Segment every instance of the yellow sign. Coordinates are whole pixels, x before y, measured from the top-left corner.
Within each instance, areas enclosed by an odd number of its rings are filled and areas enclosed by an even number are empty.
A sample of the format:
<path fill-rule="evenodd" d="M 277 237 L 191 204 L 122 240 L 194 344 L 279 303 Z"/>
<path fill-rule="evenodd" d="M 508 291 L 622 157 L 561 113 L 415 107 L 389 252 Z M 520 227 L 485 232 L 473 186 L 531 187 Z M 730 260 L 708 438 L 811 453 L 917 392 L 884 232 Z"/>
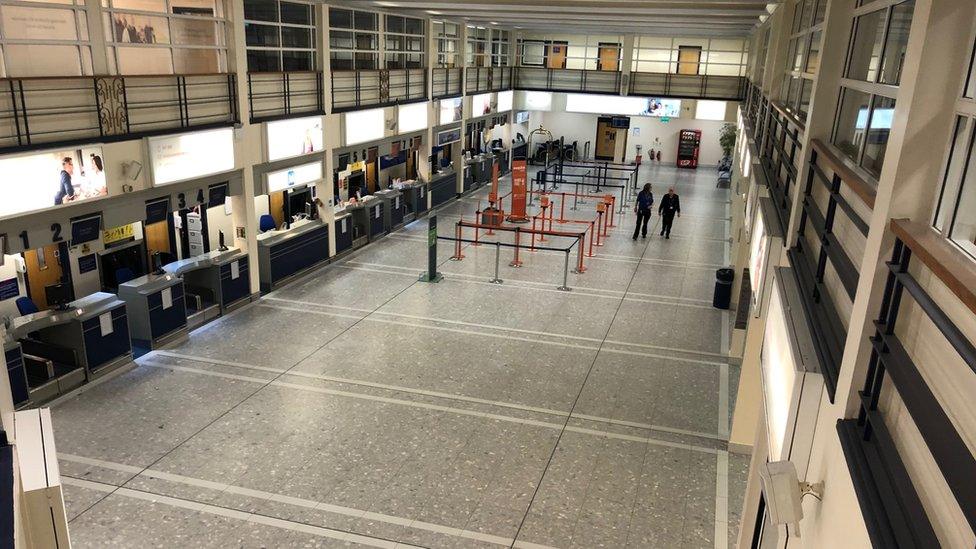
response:
<path fill-rule="evenodd" d="M 350 172 L 361 171 L 365 170 L 365 161 L 359 161 L 354 163 L 349 164 L 347 168 Z"/>
<path fill-rule="evenodd" d="M 127 239 L 134 238 L 133 224 L 127 224 L 122 226 L 111 228 L 103 231 L 103 244 L 109 244 Z"/>

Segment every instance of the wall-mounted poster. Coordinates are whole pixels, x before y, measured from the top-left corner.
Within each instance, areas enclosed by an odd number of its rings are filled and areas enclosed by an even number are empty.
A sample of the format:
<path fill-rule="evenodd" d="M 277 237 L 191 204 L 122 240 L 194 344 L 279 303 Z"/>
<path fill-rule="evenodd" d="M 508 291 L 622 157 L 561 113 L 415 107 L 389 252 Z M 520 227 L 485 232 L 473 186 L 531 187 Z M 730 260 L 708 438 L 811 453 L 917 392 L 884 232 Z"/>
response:
<path fill-rule="evenodd" d="M 324 151 L 322 117 L 314 116 L 266 123 L 268 162 L 317 152 Z"/>
<path fill-rule="evenodd" d="M 491 103 L 491 93 L 472 96 L 472 117 L 475 118 L 490 114 L 492 112 Z"/>
<path fill-rule="evenodd" d="M 514 91 L 509 90 L 507 91 L 502 91 L 497 93 L 497 112 L 504 112 L 511 111 L 513 107 L 514 95 Z"/>
<path fill-rule="evenodd" d="M 63 149 L 46 152 L 0 159 L 0 197 L 0 217 L 51 207 L 108 195 L 101 148 L 96 146 L 87 147 Z"/>
<path fill-rule="evenodd" d="M 439 124 L 443 125 L 453 123 L 461 120 L 462 116 L 462 98 L 457 98 L 440 100 L 439 105 Z"/>
<path fill-rule="evenodd" d="M 233 137 L 233 129 L 224 128 L 172 136 L 148 138 L 148 144 L 153 176 L 153 183 L 157 186 L 232 170 L 235 164 Z"/>

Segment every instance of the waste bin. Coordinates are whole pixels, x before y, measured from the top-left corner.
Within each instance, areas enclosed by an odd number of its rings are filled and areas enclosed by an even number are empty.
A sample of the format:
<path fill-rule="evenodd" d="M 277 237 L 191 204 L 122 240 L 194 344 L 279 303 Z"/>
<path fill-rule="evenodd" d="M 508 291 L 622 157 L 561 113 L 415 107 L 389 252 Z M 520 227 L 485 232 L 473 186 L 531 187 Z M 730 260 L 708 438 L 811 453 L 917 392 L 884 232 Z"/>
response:
<path fill-rule="evenodd" d="M 729 309 L 730 305 L 732 289 L 732 283 L 734 279 L 734 270 L 729 268 L 716 269 L 716 279 L 713 298 L 713 307 L 720 309 Z"/>

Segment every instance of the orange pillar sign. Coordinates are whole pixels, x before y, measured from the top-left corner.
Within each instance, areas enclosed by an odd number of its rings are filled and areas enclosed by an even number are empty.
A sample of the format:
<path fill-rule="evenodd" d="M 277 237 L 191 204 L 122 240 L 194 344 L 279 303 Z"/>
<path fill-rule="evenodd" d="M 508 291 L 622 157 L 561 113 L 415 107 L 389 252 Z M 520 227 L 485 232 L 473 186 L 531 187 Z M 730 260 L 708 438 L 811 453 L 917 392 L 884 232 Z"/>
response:
<path fill-rule="evenodd" d="M 492 163 L 492 184 L 489 195 L 489 201 L 493 207 L 498 202 L 499 184 L 499 164 L 497 161 Z"/>
<path fill-rule="evenodd" d="M 528 218 L 526 214 L 527 180 L 527 163 L 525 159 L 515 159 L 512 165 L 512 187 L 511 210 L 508 220 L 512 222 L 528 222 Z"/>

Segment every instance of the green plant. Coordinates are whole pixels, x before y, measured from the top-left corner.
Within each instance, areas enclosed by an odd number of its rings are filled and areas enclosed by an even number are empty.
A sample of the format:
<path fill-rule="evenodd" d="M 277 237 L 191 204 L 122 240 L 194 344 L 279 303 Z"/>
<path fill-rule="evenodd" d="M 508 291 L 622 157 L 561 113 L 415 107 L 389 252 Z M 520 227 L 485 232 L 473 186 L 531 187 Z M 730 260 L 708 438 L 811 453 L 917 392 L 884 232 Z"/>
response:
<path fill-rule="evenodd" d="M 737 130 L 734 124 L 725 124 L 721 129 L 719 135 L 719 143 L 722 148 L 724 156 L 730 156 L 735 145 L 737 137 Z"/>

